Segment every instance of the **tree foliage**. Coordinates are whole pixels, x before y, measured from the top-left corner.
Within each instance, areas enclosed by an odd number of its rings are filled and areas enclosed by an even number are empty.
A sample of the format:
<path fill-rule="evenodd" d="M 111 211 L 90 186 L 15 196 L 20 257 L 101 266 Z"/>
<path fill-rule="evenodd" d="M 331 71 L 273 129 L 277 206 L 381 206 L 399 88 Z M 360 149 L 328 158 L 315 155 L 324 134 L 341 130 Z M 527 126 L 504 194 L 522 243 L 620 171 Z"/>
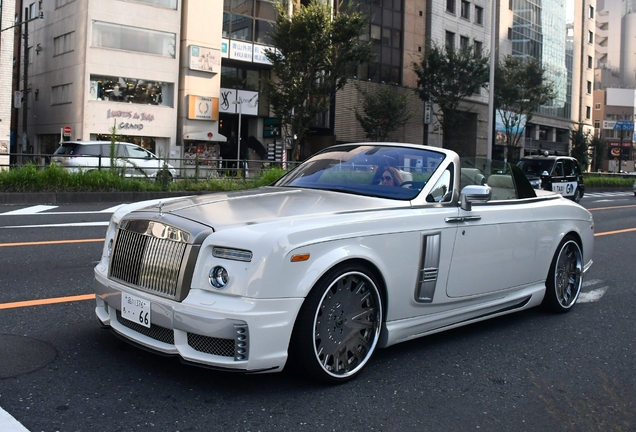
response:
<path fill-rule="evenodd" d="M 443 147 L 452 148 L 452 141 L 454 133 L 461 124 L 464 118 L 463 112 L 459 110 L 460 103 L 467 97 L 473 95 L 476 90 L 487 85 L 489 78 L 488 58 L 476 54 L 472 46 L 465 50 L 454 50 L 432 44 L 418 62 L 413 63 L 413 67 L 418 77 L 416 92 L 423 101 L 433 103 L 437 108 L 435 114 L 441 126 L 443 133 Z"/>
<path fill-rule="evenodd" d="M 329 110 L 333 95 L 344 86 L 355 67 L 372 59 L 370 44 L 359 43 L 358 39 L 368 26 L 367 18 L 344 2 L 333 13 L 328 3 L 320 0 L 311 0 L 309 4 L 296 3 L 293 15 L 288 17 L 286 2 L 277 1 L 278 18 L 270 34 L 275 49 L 267 50 L 265 55 L 272 64 L 272 79 L 265 80 L 263 90 L 267 97 L 274 113 L 285 129 L 287 136 L 297 135 L 296 145 L 302 145 L 303 138 L 317 116 Z"/>
<path fill-rule="evenodd" d="M 540 106 L 548 103 L 556 97 L 554 85 L 546 80 L 546 73 L 539 61 L 533 58 L 527 59 L 512 56 L 508 56 L 497 65 L 495 72 L 494 100 L 496 109 L 502 120 L 505 131 L 502 144 L 506 147 L 505 153 L 507 157 L 512 154 L 519 145 L 524 132 L 522 121 L 530 122 L 534 113 Z"/>
<path fill-rule="evenodd" d="M 592 162 L 592 171 L 597 172 L 602 169 L 603 163 L 606 158 L 606 143 L 605 139 L 597 136 L 593 136 L 590 141 L 590 145 L 593 149 Z"/>
<path fill-rule="evenodd" d="M 374 141 L 387 141 L 389 135 L 393 132 L 407 123 L 413 114 L 408 109 L 409 96 L 405 93 L 399 93 L 399 89 L 395 87 L 385 85 L 380 87 L 375 91 L 366 91 L 358 85 L 355 86 L 363 96 L 362 113 L 356 109 L 355 114 L 356 118 L 365 132 L 367 138 Z"/>
<path fill-rule="evenodd" d="M 570 136 L 572 145 L 571 152 L 571 156 L 575 158 L 578 161 L 582 171 L 586 171 L 589 164 L 589 159 L 588 148 L 591 142 L 591 132 L 585 131 L 582 124 L 578 124 L 578 128 L 570 130 Z"/>

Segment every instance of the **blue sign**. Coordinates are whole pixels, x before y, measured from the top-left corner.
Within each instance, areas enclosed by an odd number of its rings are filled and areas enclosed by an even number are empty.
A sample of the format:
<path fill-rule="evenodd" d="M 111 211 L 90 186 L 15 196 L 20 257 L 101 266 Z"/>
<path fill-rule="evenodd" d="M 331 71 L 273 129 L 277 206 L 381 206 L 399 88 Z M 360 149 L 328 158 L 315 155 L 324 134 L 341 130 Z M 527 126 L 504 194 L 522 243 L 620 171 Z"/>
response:
<path fill-rule="evenodd" d="M 626 130 L 633 131 L 634 129 L 634 122 L 628 121 L 617 121 L 613 129 L 616 130 Z"/>

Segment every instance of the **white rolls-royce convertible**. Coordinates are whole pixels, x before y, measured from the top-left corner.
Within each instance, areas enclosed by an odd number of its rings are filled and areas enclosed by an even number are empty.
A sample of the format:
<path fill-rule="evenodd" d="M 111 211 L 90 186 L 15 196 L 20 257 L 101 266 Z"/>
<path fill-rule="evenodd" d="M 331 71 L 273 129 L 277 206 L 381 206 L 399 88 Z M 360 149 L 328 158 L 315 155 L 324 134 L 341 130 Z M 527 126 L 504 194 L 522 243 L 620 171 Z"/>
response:
<path fill-rule="evenodd" d="M 141 202 L 122 207 L 113 214 L 107 233 L 102 257 L 95 269 L 96 314 L 102 325 L 133 344 L 164 354 L 179 356 L 183 362 L 219 369 L 252 373 L 279 372 L 288 364 L 321 381 L 340 383 L 359 375 L 378 348 L 539 305 L 557 313 L 571 311 L 580 293 L 583 275 L 592 265 L 594 225 L 590 212 L 558 194 L 534 189 L 518 167 L 492 161 L 461 158 L 450 150 L 418 145 L 375 143 L 358 143 L 333 146 L 314 155 L 270 186 L 250 190 Z"/>

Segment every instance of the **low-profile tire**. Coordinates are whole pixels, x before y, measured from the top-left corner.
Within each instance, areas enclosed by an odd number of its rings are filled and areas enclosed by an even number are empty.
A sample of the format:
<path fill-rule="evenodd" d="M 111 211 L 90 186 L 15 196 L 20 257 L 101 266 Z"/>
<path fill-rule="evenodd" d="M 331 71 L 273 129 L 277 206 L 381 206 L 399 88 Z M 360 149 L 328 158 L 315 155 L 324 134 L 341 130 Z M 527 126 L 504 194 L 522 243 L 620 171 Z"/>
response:
<path fill-rule="evenodd" d="M 552 261 L 546 282 L 546 292 L 543 302 L 543 306 L 549 311 L 561 313 L 567 312 L 572 309 L 578 298 L 582 286 L 583 266 L 583 256 L 579 245 L 573 236 L 566 236 L 559 245 Z"/>
<path fill-rule="evenodd" d="M 579 203 L 582 197 L 582 194 L 580 189 L 578 187 L 576 190 L 573 198 L 574 202 Z"/>
<path fill-rule="evenodd" d="M 379 339 L 383 316 L 383 305 L 378 282 L 372 272 L 363 266 L 354 264 L 335 267 L 324 275 L 315 285 L 305 300 L 296 321 L 290 347 L 290 365 L 298 372 L 305 373 L 312 379 L 322 383 L 335 384 L 347 381 L 358 375 L 364 368 L 374 353 Z"/>

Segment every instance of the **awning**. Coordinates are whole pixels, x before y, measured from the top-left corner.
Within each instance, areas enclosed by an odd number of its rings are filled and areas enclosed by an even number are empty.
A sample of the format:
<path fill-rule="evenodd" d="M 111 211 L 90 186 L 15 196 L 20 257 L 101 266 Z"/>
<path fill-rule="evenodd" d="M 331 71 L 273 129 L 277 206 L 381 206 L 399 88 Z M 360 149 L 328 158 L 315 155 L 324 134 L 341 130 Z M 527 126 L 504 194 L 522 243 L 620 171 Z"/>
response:
<path fill-rule="evenodd" d="M 202 141 L 217 142 L 227 142 L 227 138 L 223 135 L 215 131 L 209 130 L 211 131 L 197 131 L 184 134 L 183 137 L 184 140 Z"/>

